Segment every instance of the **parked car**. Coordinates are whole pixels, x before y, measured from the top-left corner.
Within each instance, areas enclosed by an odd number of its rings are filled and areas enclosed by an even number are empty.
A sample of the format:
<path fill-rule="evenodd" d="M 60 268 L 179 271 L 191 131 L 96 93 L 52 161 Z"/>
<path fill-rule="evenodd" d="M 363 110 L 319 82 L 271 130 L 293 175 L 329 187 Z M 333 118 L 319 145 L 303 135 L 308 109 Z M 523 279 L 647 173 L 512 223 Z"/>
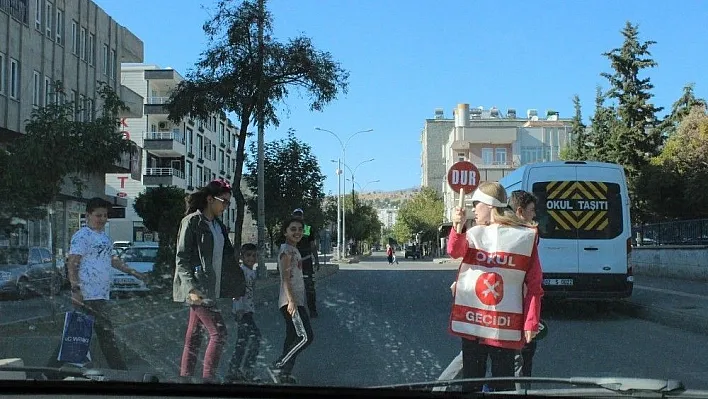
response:
<path fill-rule="evenodd" d="M 7 293 L 16 295 L 23 299 L 30 297 L 34 293 L 38 293 L 43 289 L 56 296 L 61 290 L 65 277 L 63 272 L 65 263 L 58 258 L 56 268 L 54 268 L 51 252 L 48 248 L 40 247 L 1 247 L 0 252 L 0 293 Z"/>
<path fill-rule="evenodd" d="M 418 247 L 414 245 L 409 245 L 411 246 L 406 246 L 404 259 L 405 258 L 406 259 L 410 257 L 413 259 L 420 259 L 421 257 L 421 252 L 419 248 Z"/>
<path fill-rule="evenodd" d="M 152 272 L 157 261 L 158 243 L 136 243 L 122 252 L 120 258 L 129 266 L 139 272 L 148 274 Z M 146 283 L 133 276 L 116 269 L 112 269 L 111 293 L 118 292 L 147 292 L 151 290 Z"/>

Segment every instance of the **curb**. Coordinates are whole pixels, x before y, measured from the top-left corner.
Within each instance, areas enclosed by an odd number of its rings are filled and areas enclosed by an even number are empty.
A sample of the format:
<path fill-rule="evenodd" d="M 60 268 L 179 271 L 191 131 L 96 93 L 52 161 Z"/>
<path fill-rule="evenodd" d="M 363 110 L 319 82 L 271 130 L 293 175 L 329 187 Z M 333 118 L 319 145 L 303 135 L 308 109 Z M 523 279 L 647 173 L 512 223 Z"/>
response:
<path fill-rule="evenodd" d="M 708 318 L 698 317 L 695 315 L 664 308 L 644 305 L 632 302 L 629 300 L 624 300 L 616 303 L 615 310 L 620 313 L 636 318 L 649 321 L 669 327 L 676 327 L 680 325 L 682 330 L 704 335 L 708 334 Z M 686 319 L 692 319 L 692 323 L 686 323 Z"/>

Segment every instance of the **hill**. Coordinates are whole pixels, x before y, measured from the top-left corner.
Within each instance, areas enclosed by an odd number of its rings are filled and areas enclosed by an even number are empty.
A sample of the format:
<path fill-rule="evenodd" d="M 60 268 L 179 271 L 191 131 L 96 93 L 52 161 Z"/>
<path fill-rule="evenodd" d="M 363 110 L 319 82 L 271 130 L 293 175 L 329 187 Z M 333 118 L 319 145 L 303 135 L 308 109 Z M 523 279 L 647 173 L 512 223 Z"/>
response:
<path fill-rule="evenodd" d="M 414 188 L 390 191 L 378 191 L 366 192 L 358 194 L 361 201 L 379 209 L 384 208 L 395 208 L 400 207 L 402 203 L 411 198 L 421 190 L 418 186 Z"/>

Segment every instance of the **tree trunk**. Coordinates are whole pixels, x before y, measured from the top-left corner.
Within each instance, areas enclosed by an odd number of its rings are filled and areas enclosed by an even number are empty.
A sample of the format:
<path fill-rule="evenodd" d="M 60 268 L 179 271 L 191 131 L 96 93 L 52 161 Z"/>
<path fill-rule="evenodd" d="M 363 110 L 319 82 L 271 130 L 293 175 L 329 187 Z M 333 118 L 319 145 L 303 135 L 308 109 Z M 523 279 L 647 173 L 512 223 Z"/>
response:
<path fill-rule="evenodd" d="M 245 159 L 245 149 L 246 137 L 251 117 L 252 108 L 244 105 L 242 111 L 242 116 L 236 154 L 236 163 L 234 173 L 234 179 L 232 183 L 232 196 L 234 197 L 236 205 L 236 219 L 234 229 L 234 245 L 237 262 L 240 258 L 240 251 L 242 239 L 243 222 L 244 222 L 246 202 L 241 189 L 242 172 Z"/>

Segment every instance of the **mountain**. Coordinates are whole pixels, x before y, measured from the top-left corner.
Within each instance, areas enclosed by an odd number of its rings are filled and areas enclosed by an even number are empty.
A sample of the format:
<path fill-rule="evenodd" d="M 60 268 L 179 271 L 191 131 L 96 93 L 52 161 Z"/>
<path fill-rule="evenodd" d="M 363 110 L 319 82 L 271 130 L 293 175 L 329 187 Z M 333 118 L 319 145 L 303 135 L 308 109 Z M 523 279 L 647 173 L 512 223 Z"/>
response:
<path fill-rule="evenodd" d="M 378 209 L 387 208 L 397 208 L 401 206 L 403 202 L 411 198 L 421 190 L 418 186 L 413 188 L 390 191 L 375 191 L 359 193 L 357 195 L 361 201 Z"/>

